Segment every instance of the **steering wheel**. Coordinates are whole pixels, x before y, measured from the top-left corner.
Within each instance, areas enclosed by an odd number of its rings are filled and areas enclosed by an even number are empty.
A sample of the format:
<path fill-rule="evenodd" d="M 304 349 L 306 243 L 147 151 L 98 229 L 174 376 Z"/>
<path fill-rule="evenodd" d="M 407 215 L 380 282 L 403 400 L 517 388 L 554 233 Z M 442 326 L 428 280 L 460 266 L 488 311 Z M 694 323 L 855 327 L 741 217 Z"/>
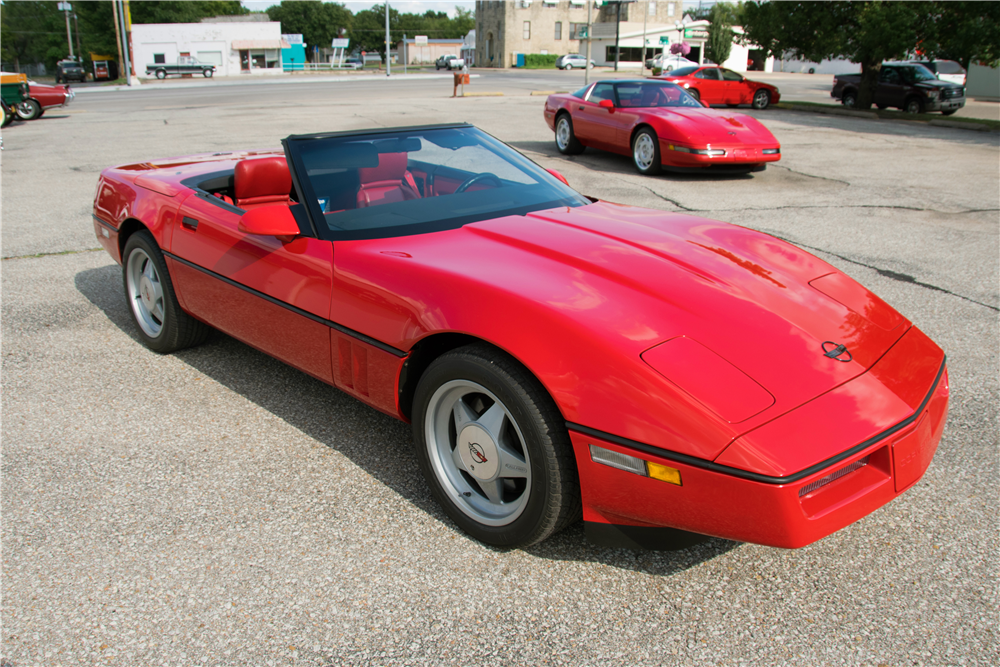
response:
<path fill-rule="evenodd" d="M 485 180 L 492 180 L 496 185 L 496 187 L 503 187 L 503 185 L 499 178 L 493 174 L 488 172 L 484 172 L 471 177 L 458 186 L 454 192 L 454 194 L 465 192 L 470 187 L 475 184 Z"/>

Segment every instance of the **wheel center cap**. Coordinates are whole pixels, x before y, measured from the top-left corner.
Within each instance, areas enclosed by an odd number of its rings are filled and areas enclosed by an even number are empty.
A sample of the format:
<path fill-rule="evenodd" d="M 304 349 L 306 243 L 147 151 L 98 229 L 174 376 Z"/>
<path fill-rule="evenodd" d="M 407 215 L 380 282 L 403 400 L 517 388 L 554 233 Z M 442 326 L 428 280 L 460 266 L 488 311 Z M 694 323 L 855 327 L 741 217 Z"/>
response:
<path fill-rule="evenodd" d="M 152 309 L 153 305 L 153 296 L 154 292 L 152 284 L 148 277 L 144 276 L 140 279 L 139 289 L 140 295 L 144 304 L 148 309 Z"/>
<path fill-rule="evenodd" d="M 497 474 L 499 467 L 499 453 L 493 437 L 488 431 L 476 424 L 470 424 L 464 428 L 459 436 L 457 445 L 462 460 L 470 474 L 479 479 L 485 481 L 492 480 Z"/>

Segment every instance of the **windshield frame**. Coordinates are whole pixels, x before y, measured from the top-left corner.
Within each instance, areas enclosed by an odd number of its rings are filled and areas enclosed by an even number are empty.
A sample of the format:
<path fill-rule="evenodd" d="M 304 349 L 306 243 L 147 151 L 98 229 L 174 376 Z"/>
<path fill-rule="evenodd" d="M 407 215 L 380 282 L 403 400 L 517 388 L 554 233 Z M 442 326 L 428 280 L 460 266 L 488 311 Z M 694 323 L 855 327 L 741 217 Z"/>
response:
<path fill-rule="evenodd" d="M 389 238 L 416 235 L 457 228 L 475 222 L 565 206 L 576 207 L 591 204 L 591 200 L 571 188 L 526 156 L 483 130 L 467 123 L 446 124 L 357 130 L 303 135 L 289 135 L 282 142 L 297 198 L 318 238 L 331 241 Z M 502 209 L 443 217 L 400 225 L 373 226 L 355 229 L 334 229 L 328 222 L 307 172 L 302 147 L 308 143 L 330 139 L 369 138 L 376 140 L 408 136 L 429 132 L 454 129 L 470 131 L 476 135 L 480 145 L 494 153 L 536 181 L 536 187 L 546 187 L 553 191 L 553 198 L 546 201 L 506 207 Z M 430 198 L 415 200 L 418 208 Z"/>

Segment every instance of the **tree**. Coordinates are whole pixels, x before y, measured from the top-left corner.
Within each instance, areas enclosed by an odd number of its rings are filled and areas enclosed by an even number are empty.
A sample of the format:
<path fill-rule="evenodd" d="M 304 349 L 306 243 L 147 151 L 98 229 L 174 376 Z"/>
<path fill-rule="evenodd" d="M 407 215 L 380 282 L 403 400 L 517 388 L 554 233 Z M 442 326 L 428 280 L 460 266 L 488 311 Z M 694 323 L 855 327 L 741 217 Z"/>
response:
<path fill-rule="evenodd" d="M 251 13 L 237 0 L 200 0 L 191 2 L 180 0 L 159 0 L 155 2 L 131 2 L 129 6 L 132 22 L 141 24 L 162 23 L 197 23 L 203 18 L 227 15 L 241 15 Z"/>
<path fill-rule="evenodd" d="M 922 30 L 922 39 L 916 49 L 928 58 L 957 60 L 967 70 L 974 59 L 995 67 L 1000 59 L 1000 2 L 939 1 L 923 5 L 924 12 Z"/>
<path fill-rule="evenodd" d="M 924 15 L 930 3 L 872 0 L 854 2 L 749 2 L 744 5 L 744 19 L 745 41 L 759 45 L 767 54 L 782 57 L 786 52 L 796 57 L 817 62 L 829 58 L 844 57 L 861 65 L 862 75 L 857 108 L 870 109 L 883 60 L 902 59 L 915 49 L 927 27 Z"/>
<path fill-rule="evenodd" d="M 709 14 L 710 24 L 708 28 L 708 35 L 706 45 L 706 58 L 715 63 L 721 65 L 729 58 L 731 52 L 733 36 L 732 25 L 732 19 L 733 11 L 728 3 L 718 2 L 711 7 Z"/>
<path fill-rule="evenodd" d="M 330 48 L 333 38 L 338 38 L 350 30 L 352 23 L 352 13 L 341 4 L 320 2 L 320 0 L 283 0 L 280 4 L 266 9 L 270 19 L 281 23 L 283 34 L 301 34 L 308 47 Z"/>
<path fill-rule="evenodd" d="M 354 15 L 350 32 L 353 45 L 365 51 L 382 53 L 384 60 L 386 56 L 385 49 L 385 5 L 375 5 L 369 10 L 363 10 Z M 389 12 L 390 36 L 390 44 L 396 44 L 401 40 L 403 32 L 400 26 L 400 14 L 390 6 Z"/>
<path fill-rule="evenodd" d="M 10 62 L 18 71 L 23 65 L 37 62 L 44 63 L 47 67 L 54 68 L 57 61 L 69 55 L 64 13 L 58 10 L 58 4 L 54 1 L 27 1 L 23 2 L 6 2 L 0 5 L 0 45 L 4 62 Z"/>

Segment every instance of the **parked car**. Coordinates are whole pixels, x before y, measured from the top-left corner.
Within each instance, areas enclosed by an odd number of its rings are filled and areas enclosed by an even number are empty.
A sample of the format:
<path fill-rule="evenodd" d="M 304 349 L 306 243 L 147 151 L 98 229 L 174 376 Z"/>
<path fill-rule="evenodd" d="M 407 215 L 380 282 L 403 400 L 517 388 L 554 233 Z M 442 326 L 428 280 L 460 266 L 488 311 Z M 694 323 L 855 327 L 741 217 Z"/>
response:
<path fill-rule="evenodd" d="M 356 69 L 360 69 L 364 67 L 364 61 L 359 57 L 355 56 L 351 56 L 344 59 L 343 63 L 343 67 L 347 68 Z"/>
<path fill-rule="evenodd" d="M 74 60 L 64 60 L 57 63 L 56 69 L 55 80 L 55 84 L 66 83 L 71 81 L 86 82 L 87 74 L 81 63 Z"/>
<path fill-rule="evenodd" d="M 657 54 L 659 55 L 645 61 L 645 65 L 647 69 L 659 68 L 665 72 L 670 72 L 677 69 L 688 67 L 697 66 L 698 63 L 676 54 Z"/>
<path fill-rule="evenodd" d="M 439 57 L 435 62 L 435 69 L 451 69 L 451 62 L 458 59 L 458 56 L 454 54 L 447 54 Z"/>
<path fill-rule="evenodd" d="M 24 120 L 33 120 L 42 116 L 47 109 L 66 106 L 74 100 L 75 94 L 68 85 L 51 85 L 38 83 L 28 80 L 28 97 L 15 107 L 18 117 Z"/>
<path fill-rule="evenodd" d="M 9 125 L 13 120 L 18 119 L 16 110 L 19 105 L 29 98 L 27 74 L 0 72 L 0 92 L 4 105 L 3 127 Z"/>
<path fill-rule="evenodd" d="M 157 63 L 147 64 L 145 72 L 147 76 L 153 75 L 158 79 L 163 79 L 169 75 L 200 74 L 207 78 L 211 78 L 214 74 L 216 70 L 216 65 L 209 63 L 202 63 L 195 58 L 190 56 L 180 56 L 177 62 L 172 64 L 162 63 Z"/>
<path fill-rule="evenodd" d="M 781 160 L 780 143 L 758 120 L 744 114 L 708 109 L 677 84 L 654 79 L 596 82 L 572 94 L 553 94 L 548 97 L 544 109 L 545 121 L 555 133 L 556 146 L 561 153 L 570 155 L 582 152 L 587 146 L 631 156 L 638 171 L 646 175 L 658 173 L 661 167 L 673 170 L 740 169 L 747 171 L 763 170 L 767 163 Z"/>
<path fill-rule="evenodd" d="M 950 60 L 933 60 L 929 61 L 925 60 L 915 60 L 908 63 L 921 65 L 925 67 L 935 74 L 939 79 L 964 86 L 966 82 L 966 71 L 958 62 Z"/>
<path fill-rule="evenodd" d="M 555 64 L 557 68 L 563 70 L 571 70 L 575 68 L 584 68 L 587 64 L 587 59 L 582 54 L 569 54 L 558 57 Z M 590 60 L 589 64 L 592 69 L 595 65 L 594 60 Z"/>
<path fill-rule="evenodd" d="M 894 107 L 910 113 L 940 112 L 944 115 L 952 115 L 965 105 L 965 89 L 960 85 L 939 79 L 927 68 L 918 64 L 892 62 L 883 64 L 879 72 L 879 78 L 873 101 L 879 109 Z M 831 97 L 838 99 L 847 107 L 856 107 L 862 74 L 840 74 L 834 76 Z"/>
<path fill-rule="evenodd" d="M 901 314 L 834 266 L 780 239 L 750 229 L 682 214 L 602 202 L 577 193 L 558 176 L 469 124 L 289 135 L 282 150 L 222 153 L 216 145 L 189 159 L 140 160 L 101 172 L 93 208 L 94 229 L 101 246 L 122 265 L 124 300 L 140 341 L 161 354 L 196 345 L 212 326 L 412 425 L 416 461 L 431 492 L 457 526 L 484 542 L 506 548 L 531 545 L 583 518 L 589 538 L 609 546 L 674 546 L 706 535 L 789 548 L 807 545 L 864 517 L 904 493 L 927 493 L 918 482 L 931 462 L 945 424 L 949 391 L 944 352 Z"/>
<path fill-rule="evenodd" d="M 770 104 L 777 103 L 780 99 L 779 89 L 769 84 L 750 80 L 741 74 L 718 66 L 700 66 L 696 65 L 677 69 L 667 74 L 661 74 L 662 78 L 680 85 L 692 96 L 710 105 L 721 104 L 733 107 L 749 103 L 754 109 L 766 109 Z"/>

